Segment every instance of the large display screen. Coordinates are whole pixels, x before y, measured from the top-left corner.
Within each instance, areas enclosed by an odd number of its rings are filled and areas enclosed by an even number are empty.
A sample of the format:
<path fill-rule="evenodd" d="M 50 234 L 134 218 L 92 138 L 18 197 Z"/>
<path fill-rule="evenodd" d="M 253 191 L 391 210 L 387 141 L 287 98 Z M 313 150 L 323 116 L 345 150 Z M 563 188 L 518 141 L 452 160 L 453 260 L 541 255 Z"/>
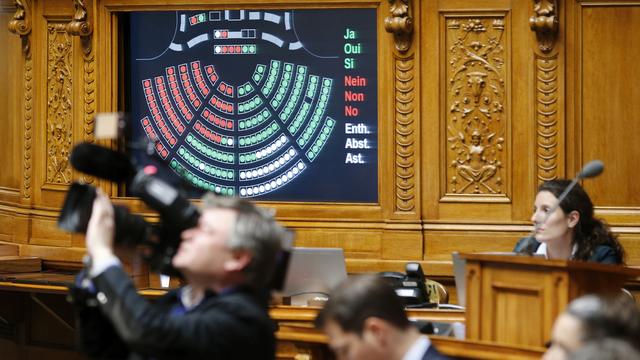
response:
<path fill-rule="evenodd" d="M 154 142 L 155 152 L 174 176 L 180 176 L 195 187 L 225 195 L 232 195 L 263 200 L 374 203 L 378 201 L 377 104 L 377 36 L 376 9 L 342 9 L 252 10 L 179 11 L 175 12 L 134 12 L 126 15 L 127 38 L 125 51 L 128 83 L 128 107 L 131 114 L 133 144 L 145 138 Z M 139 162 L 146 161 L 142 151 L 134 151 L 133 156 Z"/>

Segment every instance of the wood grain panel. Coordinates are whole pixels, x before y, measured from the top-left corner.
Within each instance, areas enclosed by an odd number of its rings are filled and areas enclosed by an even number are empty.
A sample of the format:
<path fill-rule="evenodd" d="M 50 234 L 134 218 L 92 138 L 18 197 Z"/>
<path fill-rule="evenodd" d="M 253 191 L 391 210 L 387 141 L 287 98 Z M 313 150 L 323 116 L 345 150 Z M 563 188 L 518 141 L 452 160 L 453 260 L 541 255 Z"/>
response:
<path fill-rule="evenodd" d="M 526 233 L 517 232 L 511 233 L 506 232 L 460 231 L 427 231 L 425 234 L 425 246 L 426 250 L 425 259 L 430 260 L 451 260 L 451 253 L 455 251 L 462 253 L 470 253 L 490 251 L 503 252 L 512 250 L 516 243 L 521 237 L 526 235 Z"/>
<path fill-rule="evenodd" d="M 637 265 L 640 242 L 637 237 L 640 221 L 640 185 L 633 180 L 636 175 L 636 160 L 640 154 L 640 147 L 635 139 L 640 131 L 640 124 L 636 119 L 640 106 L 636 99 L 640 98 L 639 86 L 640 67 L 634 59 L 640 55 L 640 42 L 633 34 L 639 30 L 640 12 L 640 1 L 619 2 L 609 1 L 599 2 L 582 1 L 567 4 L 567 93 L 574 95 L 567 97 L 566 115 L 567 119 L 567 171 L 569 175 L 576 172 L 587 161 L 596 158 L 605 161 L 605 172 L 597 178 L 585 180 L 583 184 L 598 209 L 596 213 L 601 216 L 623 234 L 623 243 L 628 254 L 627 263 Z"/>
<path fill-rule="evenodd" d="M 13 242 L 14 240 L 15 228 L 15 224 L 14 217 L 10 215 L 6 214 L 0 213 L 0 240 L 4 241 Z"/>
<path fill-rule="evenodd" d="M 380 258 L 382 250 L 382 236 L 381 232 L 367 231 L 355 233 L 349 229 L 338 230 L 330 229 L 324 229 L 319 232 L 317 227 L 313 229 L 300 229 L 296 231 L 296 246 L 311 247 L 340 247 L 344 249 L 346 256 L 353 258 Z"/>
<path fill-rule="evenodd" d="M 626 254 L 626 262 L 628 266 L 640 266 L 640 234 L 620 234 L 619 239 L 623 246 L 625 250 Z"/>
<path fill-rule="evenodd" d="M 13 11 L 8 12 L 3 6 L 0 10 L 0 30 L 0 53 L 4 54 L 0 58 L 0 82 L 5 90 L 0 92 L 0 134 L 2 134 L 2 141 L 0 141 L 0 154 L 2 154 L 2 161 L 3 171 L 0 171 L 0 200 L 11 200 L 15 202 L 20 190 L 20 155 L 21 135 L 20 122 L 15 120 L 20 118 L 20 110 L 23 82 L 21 78 L 22 60 L 21 42 L 20 38 L 6 31 L 9 22 L 13 17 Z"/>
<path fill-rule="evenodd" d="M 37 245 L 21 245 L 20 252 L 21 256 L 34 256 L 42 258 L 45 263 L 48 261 L 59 262 L 65 262 L 81 264 L 83 256 L 86 252 L 84 248 L 79 248 L 55 246 Z"/>
<path fill-rule="evenodd" d="M 33 232 L 31 235 L 31 244 L 36 245 L 55 246 L 66 247 L 71 245 L 71 234 L 62 230 L 57 227 L 57 219 L 43 219 L 37 218 L 33 220 Z"/>
<path fill-rule="evenodd" d="M 527 326 L 509 327 L 504 325 L 516 319 L 519 324 L 534 324 L 540 321 L 539 314 L 543 313 L 542 305 L 539 296 L 542 290 L 540 286 L 526 287 L 526 286 L 518 288 L 497 282 L 492 283 L 494 299 L 492 301 L 495 305 L 492 329 L 495 332 L 488 337 L 497 342 L 504 342 L 507 338 L 519 344 L 537 345 L 545 341 L 543 332 L 534 332 Z"/>
<path fill-rule="evenodd" d="M 505 343 L 514 343 L 540 346 L 546 339 L 543 333 L 532 332 L 531 329 L 539 329 L 550 328 L 550 324 L 543 324 L 545 308 L 550 305 L 545 303 L 546 294 L 541 284 L 547 275 L 543 273 L 536 274 L 518 269 L 512 269 L 508 271 L 488 268 L 483 270 L 481 286 L 483 310 L 481 328 L 481 339 Z M 530 325 L 526 327 L 522 327 L 523 322 Z M 516 325 L 512 319 L 518 319 Z"/>
<path fill-rule="evenodd" d="M 634 207 L 640 214 L 640 183 L 636 181 L 625 181 L 637 178 L 637 160 L 640 156 L 640 146 L 638 145 L 640 104 L 640 89 L 638 85 L 640 77 L 640 65 L 637 60 L 640 56 L 640 39 L 636 34 L 640 33 L 640 2 L 631 2 L 624 4 L 583 2 L 576 14 L 579 26 L 576 30 L 578 67 L 576 101 L 577 101 L 576 126 L 579 130 L 576 136 L 579 146 L 576 158 L 577 166 L 592 159 L 602 159 L 606 165 L 606 171 L 596 179 L 585 181 L 585 186 L 597 206 L 624 207 Z M 620 186 L 620 182 L 625 182 L 625 186 Z"/>
<path fill-rule="evenodd" d="M 16 87 L 23 98 L 15 103 L 21 108 L 20 116 L 15 118 L 21 120 L 21 127 L 24 132 L 21 158 L 22 160 L 22 170 L 15 167 L 11 169 L 15 175 L 20 174 L 22 182 L 21 191 L 22 197 L 20 203 L 27 204 L 31 203 L 32 180 L 33 169 L 31 160 L 32 154 L 31 144 L 32 140 L 33 116 L 33 94 L 34 90 L 33 73 L 34 64 L 32 50 L 31 51 L 32 23 L 33 13 L 31 7 L 33 3 L 14 1 L 15 12 L 12 19 L 8 22 L 8 31 L 20 37 L 22 45 L 22 60 L 20 65 L 14 69 L 16 74 L 20 74 L 25 84 L 21 87 Z M 3 11 L 10 11 L 9 3 L 3 0 L 2 5 Z"/>

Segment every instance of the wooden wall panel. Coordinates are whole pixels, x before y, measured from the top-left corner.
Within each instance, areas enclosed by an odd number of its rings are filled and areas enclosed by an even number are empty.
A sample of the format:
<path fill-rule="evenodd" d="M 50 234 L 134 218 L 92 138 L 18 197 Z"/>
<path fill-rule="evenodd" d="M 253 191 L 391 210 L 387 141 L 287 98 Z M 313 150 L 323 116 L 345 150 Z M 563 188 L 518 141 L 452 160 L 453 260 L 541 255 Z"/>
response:
<path fill-rule="evenodd" d="M 511 248 L 519 236 L 517 232 L 526 230 L 536 183 L 536 160 L 533 156 L 536 132 L 534 92 L 536 88 L 534 54 L 538 52 L 534 34 L 529 28 L 528 20 L 532 13 L 533 5 L 520 1 L 486 1 L 481 3 L 462 1 L 427 2 L 422 18 L 422 45 L 431 55 L 431 60 L 424 64 L 422 81 L 425 94 L 423 105 L 423 136 L 427 145 L 423 150 L 423 168 L 426 188 L 423 194 L 423 217 L 425 233 L 425 259 L 449 259 L 452 247 L 463 251 L 477 248 L 481 243 L 486 251 L 503 251 Z M 489 241 L 497 233 L 501 241 Z M 522 225 L 514 234 L 514 226 Z M 472 231 L 464 231 L 467 224 Z M 452 231 L 440 231 L 449 227 Z"/>
<path fill-rule="evenodd" d="M 531 90 L 533 86 L 533 64 L 530 56 L 535 44 L 534 37 L 528 29 L 529 12 L 522 2 L 490 1 L 470 7 L 465 1 L 439 1 L 424 13 L 423 20 L 425 27 L 423 46 L 438 59 L 438 64 L 424 69 L 426 79 L 439 79 L 424 82 L 425 90 L 433 88 L 428 95 L 438 97 L 439 101 L 425 99 L 424 113 L 431 117 L 424 118 L 426 147 L 423 160 L 430 177 L 424 200 L 429 209 L 423 214 L 425 221 L 464 223 L 473 222 L 525 222 L 533 189 L 532 174 L 532 130 L 533 112 Z M 523 211 L 526 202 L 527 211 Z"/>
<path fill-rule="evenodd" d="M 379 204 L 357 204 L 259 203 L 276 210 L 278 218 L 298 232 L 298 246 L 339 246 L 346 250 L 349 271 L 402 270 L 407 261 L 421 261 L 428 273 L 444 276 L 451 275 L 450 252 L 505 251 L 530 230 L 530 214 L 536 187 L 543 180 L 573 175 L 587 159 L 603 158 L 608 169 L 601 178 L 584 182 L 598 207 L 596 212 L 614 224 L 627 248 L 629 264 L 640 265 L 640 187 L 633 179 L 633 162 L 640 154 L 633 135 L 640 133 L 637 104 L 640 42 L 632 36 L 640 29 L 640 2 L 560 1 L 556 9 L 552 2 L 535 0 L 339 1 L 301 1 L 294 4 L 301 8 L 359 6 L 378 9 Z M 22 255 L 41 255 L 48 263 L 78 263 L 84 248 L 82 236 L 65 234 L 55 229 L 55 221 L 68 185 L 74 178 L 95 184 L 114 196 L 124 193 L 118 185 L 80 175 L 67 164 L 71 147 L 78 141 L 93 141 L 93 115 L 98 112 L 120 110 L 123 83 L 118 50 L 118 13 L 134 9 L 162 10 L 226 8 L 231 5 L 219 0 L 180 0 L 173 2 L 133 0 L 35 0 L 18 2 L 0 0 L 1 26 L 14 21 L 14 32 L 2 34 L 0 46 L 10 54 L 0 61 L 0 81 L 14 81 L 17 91 L 0 94 L 0 132 L 14 134 L 0 144 L 0 158 L 5 166 L 0 176 L 0 211 L 7 216 L 0 231 L 0 240 L 19 243 Z M 291 6 L 287 1 L 246 0 L 232 7 L 279 8 Z M 117 201 L 149 216 L 149 212 L 135 199 L 121 198 Z"/>
<path fill-rule="evenodd" d="M 62 230 L 57 227 L 57 219 L 48 217 L 43 218 L 35 217 L 33 220 L 33 230 L 31 234 L 30 243 L 36 245 L 52 246 L 67 247 L 71 246 L 71 234 Z"/>
<path fill-rule="evenodd" d="M 619 238 L 626 252 L 626 263 L 631 266 L 640 266 L 640 234 L 636 233 L 619 233 Z"/>
<path fill-rule="evenodd" d="M 15 227 L 14 218 L 10 213 L 0 213 L 0 241 L 14 242 Z"/>
<path fill-rule="evenodd" d="M 639 99 L 640 64 L 635 60 L 640 54 L 640 41 L 631 34 L 640 30 L 640 1 L 612 2 L 575 1 L 567 9 L 567 93 L 572 95 L 566 97 L 567 135 L 567 170 L 569 174 L 577 172 L 582 164 L 592 159 L 602 159 L 605 164 L 605 172 L 597 178 L 584 181 L 584 187 L 590 193 L 596 207 L 596 213 L 614 226 L 614 231 L 619 232 L 628 255 L 627 263 L 633 265 L 640 264 L 638 255 L 640 226 L 640 186 L 634 179 L 637 168 L 635 161 L 640 155 L 640 146 L 636 140 L 640 127 L 637 117 L 640 110 Z"/>
<path fill-rule="evenodd" d="M 451 261 L 451 252 L 469 253 L 489 251 L 498 251 L 505 252 L 512 251 L 515 241 L 527 233 L 515 231 L 506 232 L 505 230 L 491 231 L 481 227 L 475 227 L 466 225 L 456 228 L 449 227 L 442 230 L 430 230 L 426 232 L 425 259 L 434 260 L 442 260 Z"/>
<path fill-rule="evenodd" d="M 72 2 L 62 1 L 51 1 L 49 2 L 35 2 L 33 9 L 34 29 L 40 36 L 36 37 L 34 43 L 34 55 L 36 59 L 36 68 L 41 75 L 36 80 L 36 87 L 40 92 L 35 105 L 35 112 L 40 115 L 35 118 L 34 147 L 33 151 L 47 156 L 34 156 L 34 200 L 38 206 L 48 208 L 60 208 L 68 186 L 71 184 L 73 173 L 69 158 L 73 142 L 73 134 L 78 130 L 74 125 L 74 110 L 80 103 L 74 95 L 74 87 L 81 85 L 74 70 L 78 65 L 78 50 L 74 43 L 73 36 L 68 33 L 66 28 L 73 14 Z"/>
<path fill-rule="evenodd" d="M 34 86 L 33 76 L 34 72 L 34 65 L 32 47 L 32 20 L 33 14 L 30 1 L 16 2 L 11 5 L 9 1 L 5 0 L 0 3 L 4 11 L 8 11 L 12 6 L 14 12 L 7 25 L 8 31 L 19 37 L 21 44 L 20 65 L 12 69 L 12 75 L 23 80 L 22 84 L 13 88 L 16 97 L 14 105 L 16 116 L 13 121 L 19 125 L 14 127 L 17 131 L 22 130 L 22 134 L 16 134 L 15 139 L 20 139 L 19 143 L 22 151 L 16 154 L 21 167 L 15 165 L 8 170 L 21 179 L 21 199 L 13 202 L 31 206 L 32 180 L 33 169 L 32 162 L 33 108 Z M 8 51 L 7 58 L 17 55 Z M 9 46 L 11 42 L 7 41 L 5 45 Z"/>
<path fill-rule="evenodd" d="M 585 182 L 585 187 L 592 195 L 594 202 L 600 206 L 613 207 L 633 207 L 640 212 L 640 183 L 636 181 L 625 181 L 637 177 L 637 160 L 640 156 L 638 137 L 640 133 L 640 89 L 638 85 L 640 70 L 637 60 L 640 56 L 640 39 L 634 35 L 640 32 L 640 2 L 632 2 L 625 4 L 593 4 L 584 1 L 576 11 L 577 22 L 576 39 L 577 84 L 575 118 L 577 150 L 576 161 L 585 162 L 595 158 L 603 160 L 606 165 L 606 171 L 596 179 Z M 626 186 L 617 186 L 621 182 L 626 182 Z"/>
<path fill-rule="evenodd" d="M 442 201 L 459 201 L 464 202 L 479 196 L 486 197 L 488 201 L 509 201 L 511 183 L 508 169 L 510 149 L 506 140 L 510 130 L 508 121 L 510 110 L 507 96 L 511 81 L 508 76 L 510 52 L 509 20 L 506 13 L 498 12 L 496 14 L 450 13 L 443 14 L 441 33 L 443 57 L 441 67 L 444 72 L 445 80 L 441 85 L 441 90 L 445 95 L 444 103 L 445 115 L 443 124 L 446 140 L 443 150 L 445 166 Z"/>
<path fill-rule="evenodd" d="M 21 133 L 20 122 L 15 120 L 20 118 L 22 86 L 22 48 L 20 39 L 7 31 L 1 31 L 0 36 L 0 51 L 3 55 L 0 59 L 0 83 L 6 89 L 0 93 L 0 133 L 2 137 L 0 144 L 0 151 L 3 155 L 3 167 L 6 171 L 0 171 L 0 200 L 16 201 L 20 194 L 20 157 Z M 0 5 L 0 28 L 7 29 L 9 23 L 13 16 L 15 8 Z M 15 89 L 15 91 L 7 91 L 7 89 Z"/>
<path fill-rule="evenodd" d="M 76 332 L 73 309 L 63 296 L 56 294 L 41 294 L 4 291 L 0 291 L 0 316 L 3 320 L 0 335 L 0 351 L 3 359 L 50 359 L 54 360 L 85 359 L 84 355 L 76 351 Z"/>

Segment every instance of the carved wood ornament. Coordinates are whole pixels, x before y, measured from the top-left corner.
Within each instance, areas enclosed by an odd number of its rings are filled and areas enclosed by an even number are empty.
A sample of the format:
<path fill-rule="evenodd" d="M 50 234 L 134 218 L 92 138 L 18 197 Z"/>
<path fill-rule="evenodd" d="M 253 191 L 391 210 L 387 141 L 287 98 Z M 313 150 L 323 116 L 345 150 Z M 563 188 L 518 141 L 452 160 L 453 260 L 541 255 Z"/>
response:
<path fill-rule="evenodd" d="M 51 23 L 48 25 L 47 94 L 47 158 L 46 179 L 47 183 L 56 184 L 69 184 L 71 180 L 71 169 L 69 165 L 69 158 L 72 135 L 71 125 L 72 121 L 72 68 L 72 42 L 66 30 L 66 23 Z"/>
<path fill-rule="evenodd" d="M 14 0 L 16 11 L 14 15 L 12 20 L 8 24 L 8 29 L 10 32 L 19 36 L 22 38 L 23 52 L 26 55 L 30 56 L 30 47 L 28 35 L 31 33 L 31 22 L 29 18 L 30 15 L 28 2 L 24 0 Z"/>
<path fill-rule="evenodd" d="M 32 158 L 32 134 L 33 112 L 33 60 L 31 54 L 30 41 L 29 36 L 32 31 L 30 17 L 31 15 L 28 1 L 20 0 L 14 0 L 16 11 L 12 19 L 8 25 L 8 30 L 22 38 L 22 50 L 25 58 L 24 69 L 24 125 L 23 176 L 22 197 L 27 200 L 31 198 Z"/>
<path fill-rule="evenodd" d="M 395 46 L 398 51 L 405 52 L 410 48 L 413 31 L 413 21 L 409 13 L 409 0 L 389 0 L 391 16 L 385 17 L 385 30 L 390 33 L 394 34 Z"/>
<path fill-rule="evenodd" d="M 557 56 L 547 57 L 541 57 L 536 55 L 536 97 L 537 149 L 537 177 L 539 183 L 557 178 L 558 160 L 558 142 L 559 138 L 558 129 L 559 126 L 558 121 L 558 61 Z"/>
<path fill-rule="evenodd" d="M 83 50 L 87 53 L 91 52 L 91 37 L 93 30 L 91 24 L 88 20 L 88 14 L 84 0 L 72 0 L 74 5 L 74 13 L 72 21 L 67 24 L 66 31 L 71 35 L 81 37 L 83 44 Z"/>
<path fill-rule="evenodd" d="M 395 49 L 399 52 L 394 54 L 395 80 L 395 164 L 395 212 L 410 212 L 415 210 L 415 178 L 416 174 L 415 165 L 415 126 L 414 104 L 415 78 L 415 56 L 410 52 L 413 29 L 412 19 L 409 15 L 409 0 L 389 0 L 391 16 L 385 18 L 385 28 L 387 32 L 394 34 Z"/>
<path fill-rule="evenodd" d="M 416 155 L 415 142 L 414 89 L 414 57 L 406 59 L 396 59 L 395 63 L 396 71 L 396 81 L 395 98 L 396 108 L 395 141 L 396 156 L 395 162 L 396 166 L 395 170 L 396 202 L 395 207 L 396 211 L 408 212 L 415 210 L 415 175 L 416 177 L 415 165 Z"/>
<path fill-rule="evenodd" d="M 84 0 L 72 0 L 74 7 L 74 13 L 72 21 L 67 24 L 67 32 L 71 35 L 80 37 L 83 53 L 83 83 L 84 89 L 83 120 L 83 140 L 86 142 L 93 142 L 94 138 L 93 131 L 94 127 L 95 105 L 95 58 L 92 49 L 92 40 L 93 28 L 89 20 L 89 15 Z M 81 179 L 86 183 L 92 183 L 95 179 L 84 174 Z"/>
<path fill-rule="evenodd" d="M 534 14 L 529 21 L 532 30 L 536 32 L 536 37 L 538 41 L 538 47 L 542 54 L 534 53 L 535 61 L 536 86 L 535 90 L 536 98 L 536 109 L 537 139 L 536 146 L 537 178 L 539 183 L 557 178 L 558 174 L 559 127 L 558 120 L 558 74 L 559 70 L 558 55 L 552 53 L 559 30 L 558 11 L 557 0 L 534 0 Z"/>
<path fill-rule="evenodd" d="M 450 75 L 447 86 L 447 124 L 449 149 L 447 149 L 448 176 L 447 194 L 503 194 L 504 180 L 502 174 L 506 127 L 504 110 L 505 98 L 505 83 L 504 24 L 503 18 L 451 18 L 446 21 L 447 31 L 446 47 L 447 51 L 446 67 Z"/>
<path fill-rule="evenodd" d="M 535 15 L 529 19 L 531 30 L 535 32 L 539 45 L 539 49 L 544 53 L 549 53 L 553 48 L 557 38 L 559 25 L 558 16 L 558 9 L 557 0 L 534 0 L 534 9 Z"/>

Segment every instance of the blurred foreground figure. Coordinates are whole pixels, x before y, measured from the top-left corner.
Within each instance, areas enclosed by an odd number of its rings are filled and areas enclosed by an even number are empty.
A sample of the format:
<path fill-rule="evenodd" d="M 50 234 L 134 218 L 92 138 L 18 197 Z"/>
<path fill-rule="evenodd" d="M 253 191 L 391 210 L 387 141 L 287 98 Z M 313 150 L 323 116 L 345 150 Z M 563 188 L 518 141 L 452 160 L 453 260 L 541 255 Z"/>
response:
<path fill-rule="evenodd" d="M 587 343 L 600 341 L 604 339 L 612 339 L 623 342 L 636 350 L 640 350 L 640 309 L 630 297 L 625 295 L 609 298 L 600 297 L 595 295 L 586 295 L 572 301 L 564 312 L 556 320 L 552 332 L 552 337 L 549 348 L 543 358 L 547 360 L 561 360 L 568 359 L 570 354 L 580 351 L 584 355 L 582 348 Z"/>
<path fill-rule="evenodd" d="M 415 326 L 408 320 L 401 300 L 390 285 L 381 277 L 374 275 L 362 275 L 357 277 L 347 279 L 332 292 L 328 301 L 316 319 L 316 325 L 324 330 L 329 338 L 329 346 L 336 355 L 339 360 L 353 360 L 357 359 L 368 360 L 433 360 L 450 359 L 437 351 L 426 335 L 421 334 Z"/>
<path fill-rule="evenodd" d="M 578 350 L 569 355 L 569 360 L 640 360 L 640 352 L 633 347 L 626 341 L 610 338 L 602 339 L 588 342 Z"/>
<path fill-rule="evenodd" d="M 83 286 L 93 289 L 96 306 L 83 306 L 78 310 L 83 349 L 90 357 L 123 359 L 127 358 L 178 359 L 190 358 L 225 359 L 273 359 L 275 355 L 274 325 L 269 318 L 267 310 L 270 281 L 275 268 L 283 237 L 290 235 L 272 217 L 248 202 L 234 198 L 215 197 L 212 193 L 203 197 L 204 207 L 197 226 L 182 232 L 180 246 L 172 261 L 173 267 L 182 273 L 187 285 L 171 292 L 152 303 L 141 297 L 114 253 L 114 229 L 113 206 L 105 195 L 101 191 L 95 199 L 86 237 L 86 247 L 91 260 Z"/>

